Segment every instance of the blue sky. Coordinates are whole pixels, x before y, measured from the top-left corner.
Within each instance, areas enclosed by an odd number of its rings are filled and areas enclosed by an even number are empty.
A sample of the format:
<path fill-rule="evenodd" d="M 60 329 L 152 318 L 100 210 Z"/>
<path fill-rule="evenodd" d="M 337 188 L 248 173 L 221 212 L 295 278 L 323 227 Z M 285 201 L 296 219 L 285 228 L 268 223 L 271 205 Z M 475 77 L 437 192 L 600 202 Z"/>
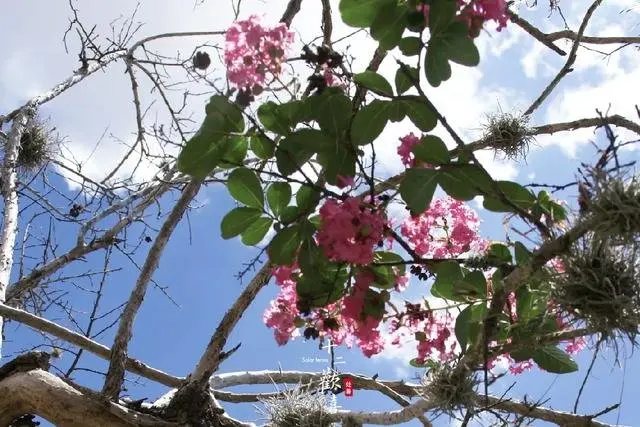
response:
<path fill-rule="evenodd" d="M 212 186 L 199 193 L 199 207 L 180 223 L 154 277 L 176 304 L 157 288 L 151 287 L 136 320 L 130 355 L 152 366 L 175 375 L 185 376 L 194 366 L 223 314 L 245 285 L 234 277 L 256 253 L 256 249 L 244 247 L 239 240 L 223 241 L 219 235 L 219 220 L 235 205 L 223 186 Z M 563 64 L 563 60 L 513 25 L 497 34 L 488 23 L 489 34 L 479 40 L 482 63 L 477 69 L 454 68 L 454 77 L 441 88 L 426 92 L 457 130 L 469 141 L 478 136 L 484 115 L 498 111 L 523 111 Z M 67 56 L 61 40 L 70 11 L 60 5 L 24 0 L 0 16 L 0 35 L 5 42 L 5 59 L 0 65 L 0 111 L 9 111 L 69 75 L 78 65 L 73 47 Z M 67 145 L 77 158 L 87 158 L 86 172 L 100 178 L 125 148 L 107 137 L 91 157 L 92 148 L 104 132 L 132 142 L 135 125 L 130 89 L 122 64 L 116 64 L 45 106 L 41 111 L 67 138 Z M 599 54 L 580 48 L 575 69 L 531 120 L 536 125 L 596 116 L 595 108 L 637 120 L 633 106 L 638 96 L 631 89 L 640 72 L 638 51 L 629 46 L 605 61 Z M 315 343 L 299 339 L 279 348 L 262 321 L 262 313 L 278 290 L 272 284 L 260 293 L 230 338 L 229 346 L 242 342 L 242 347 L 222 365 L 222 372 L 278 369 L 320 371 L 326 367 L 324 363 L 304 363 L 303 357 L 327 357 Z M 495 161 L 491 152 L 478 156 L 494 177 L 526 183 L 531 181 L 562 184 L 573 180 L 580 161 L 591 162 L 597 156 L 588 141 L 602 144 L 602 136 L 589 129 L 540 137 L 525 163 Z M 632 404 L 640 389 L 637 374 L 640 364 L 637 356 L 621 353 L 621 366 L 613 366 L 613 350 L 602 350 L 579 406 L 582 413 L 594 413 L 622 399 L 621 409 L 600 418 L 606 422 L 640 426 L 640 411 Z M 137 19 L 146 23 L 138 37 L 169 31 L 224 29 L 231 19 L 230 6 L 207 2 L 196 8 L 166 0 L 143 3 Z M 516 377 L 506 376 L 492 390 L 496 395 L 515 383 L 508 396 L 520 399 L 526 394 L 532 401 L 544 396 L 555 409 L 570 410 L 592 354 L 587 350 L 578 357 L 581 372 L 557 377 L 537 370 Z M 337 353 L 345 359 L 344 370 L 391 379 L 413 379 L 419 371 L 406 365 L 415 348 L 392 352 L 366 360 L 357 349 L 338 348 Z M 616 0 L 599 10 L 588 29 L 588 35 L 636 34 L 640 8 L 636 0 Z M 124 303 L 137 277 L 137 270 L 125 256 L 114 253 L 112 266 L 122 268 L 108 277 L 100 312 L 106 312 Z M 388 127 L 376 143 L 381 174 L 391 175 L 400 171 L 401 164 L 395 153 L 398 137 L 416 129 L 399 122 Z M 117 0 L 97 6 L 84 0 L 78 3 L 85 22 L 98 24 L 104 30 L 112 19 L 133 10 L 128 2 Z M 352 399 L 340 395 L 339 404 L 348 409 L 377 410 L 397 409 L 394 403 L 374 393 L 357 391 Z M 41 342 L 41 336 L 10 322 L 3 358 Z M 318 34 L 318 5 L 303 3 L 303 10 L 293 23 L 299 40 L 307 41 Z M 375 46 L 363 33 L 338 45 L 356 55 L 354 70 L 363 69 Z M 157 398 L 168 388 L 130 375 L 126 386 L 131 396 Z M 545 1 L 538 10 L 521 10 L 521 15 L 548 31 L 564 28 L 557 14 L 548 19 Z M 244 1 L 240 16 L 265 13 L 265 20 L 277 21 L 284 6 L 273 7 L 274 2 Z M 500 215 L 481 212 L 483 235 L 496 240 L 505 238 Z M 86 293 L 64 284 L 50 286 L 68 290 L 82 326 L 91 301 Z M 64 269 L 65 277 L 101 267 L 104 257 L 102 251 Z M 56 238 L 61 252 L 74 245 L 77 224 L 56 224 Z M 166 52 L 190 52 L 197 40 L 163 42 L 155 46 Z M 581 2 L 566 2 L 564 12 L 572 29 L 587 6 Z M 259 418 L 251 405 L 227 404 L 228 412 L 247 421 Z M 74 197 L 78 190 L 62 176 L 51 172 L 48 179 L 67 196 Z M 102 376 L 81 370 L 74 377 L 83 384 L 100 389 Z M 87 354 L 79 366 L 104 373 L 107 363 Z M 154 231 L 136 223 L 127 236 L 134 243 Z M 31 225 L 31 235 L 42 236 L 47 232 L 48 222 L 37 218 Z M 337 2 L 334 2 L 335 39 L 352 31 L 338 23 Z M 425 286 L 413 282 L 406 295 L 413 297 L 429 293 Z M 202 117 L 204 100 L 190 100 L 196 122 Z M 60 310 L 47 315 L 49 319 L 73 327 Z M 49 197 L 53 205 L 68 210 L 68 201 L 58 194 Z M 177 197 L 174 192 L 159 201 L 164 214 Z M 166 120 L 166 114 L 155 104 L 148 120 Z M 147 224 L 159 226 L 156 207 L 147 211 Z M 147 82 L 142 84 L 143 103 L 155 99 Z M 393 60 L 386 60 L 380 71 L 393 79 Z M 114 333 L 111 329 L 95 339 L 110 346 Z M 557 196 L 575 206 L 575 194 L 572 189 Z M 66 353 L 56 365 L 64 369 L 73 358 Z M 638 151 L 626 150 L 623 157 L 638 160 Z M 133 259 L 143 263 L 146 242 Z M 92 284 L 86 279 L 77 280 L 79 286 L 98 286 L 98 278 Z M 113 315 L 104 318 L 97 330 L 116 319 Z M 433 425 L 449 426 L 449 419 L 438 419 Z M 627 132 L 620 132 L 621 139 L 638 139 Z M 441 127 L 434 132 L 450 143 Z M 140 172 L 139 179 L 152 172 L 150 166 Z M 43 13 L 34 16 L 29 12 L 36 7 Z M 257 388 L 239 387 L 237 391 L 249 391 Z M 30 218 L 28 207 L 23 218 Z M 24 220 L 18 239 L 22 239 Z"/>

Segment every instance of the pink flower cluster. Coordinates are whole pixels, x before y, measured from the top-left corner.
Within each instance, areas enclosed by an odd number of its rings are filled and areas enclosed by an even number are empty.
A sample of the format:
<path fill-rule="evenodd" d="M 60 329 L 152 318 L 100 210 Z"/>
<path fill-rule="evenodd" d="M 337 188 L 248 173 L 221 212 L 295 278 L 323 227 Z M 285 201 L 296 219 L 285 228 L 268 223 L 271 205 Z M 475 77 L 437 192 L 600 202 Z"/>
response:
<path fill-rule="evenodd" d="M 370 357 L 381 352 L 384 348 L 384 340 L 378 329 L 381 319 L 369 315 L 363 317 L 363 310 L 367 293 L 375 278 L 370 272 L 361 272 L 356 275 L 351 293 L 339 301 L 322 308 L 315 309 L 304 322 L 318 331 L 319 335 L 328 337 L 337 345 L 345 344 L 350 348 L 356 343 L 366 357 Z M 266 325 L 274 330 L 274 336 L 279 345 L 284 345 L 292 338 L 301 335 L 296 325 L 302 319 L 297 307 L 296 283 L 294 275 L 297 271 L 297 267 L 278 266 L 272 271 L 281 292 L 265 311 L 263 318 Z"/>
<path fill-rule="evenodd" d="M 267 327 L 273 328 L 276 341 L 280 345 L 286 344 L 290 338 L 297 336 L 299 332 L 295 325 L 295 320 L 299 314 L 297 308 L 297 302 L 296 283 L 293 277 L 293 273 L 297 270 L 297 266 L 279 266 L 273 269 L 273 275 L 277 284 L 280 288 L 280 292 L 276 299 L 272 301 L 263 315 L 263 320 Z"/>
<path fill-rule="evenodd" d="M 407 167 L 413 167 L 415 162 L 414 156 L 412 152 L 413 147 L 418 144 L 420 140 L 417 136 L 412 133 L 405 136 L 400 138 L 401 143 L 397 150 L 398 155 L 400 156 L 403 164 Z"/>
<path fill-rule="evenodd" d="M 341 202 L 334 199 L 328 199 L 320 210 L 321 223 L 317 238 L 319 245 L 329 259 L 362 265 L 371 263 L 373 259 L 374 248 L 382 239 L 386 221 L 382 212 L 370 205 L 364 204 L 358 197 L 351 197 Z"/>
<path fill-rule="evenodd" d="M 266 74 L 270 73 L 276 76 L 280 73 L 287 49 L 293 41 L 294 33 L 288 30 L 287 24 L 281 23 L 273 27 L 266 27 L 261 24 L 259 19 L 255 14 L 246 19 L 234 22 L 226 32 L 225 37 L 224 59 L 227 69 L 227 76 L 231 84 L 241 89 L 258 92 L 264 83 Z"/>
<path fill-rule="evenodd" d="M 409 336 L 414 340 L 416 332 L 421 335 L 417 343 L 418 363 L 423 363 L 428 360 L 439 360 L 444 362 L 452 359 L 455 355 L 458 343 L 454 333 L 454 328 L 455 322 L 453 317 L 448 311 L 444 312 L 437 312 L 430 310 L 423 310 L 420 304 L 407 304 L 407 313 L 400 319 L 393 319 L 391 323 L 391 332 L 395 335 L 391 343 L 396 346 L 403 346 L 402 338 Z"/>
<path fill-rule="evenodd" d="M 349 325 L 353 335 L 358 339 L 358 344 L 365 356 L 370 357 L 381 352 L 384 348 L 384 342 L 378 329 L 381 319 L 368 315 L 364 317 L 363 312 L 365 304 L 365 298 L 369 289 L 370 285 L 374 282 L 375 278 L 372 273 L 362 272 L 356 276 L 353 288 L 351 294 L 345 297 L 342 302 L 342 317 Z"/>
<path fill-rule="evenodd" d="M 507 9 L 506 0 L 457 0 L 459 12 L 458 19 L 461 21 L 466 22 L 469 27 L 469 32 L 472 37 L 476 37 L 486 21 L 492 20 L 498 23 L 497 31 L 501 31 L 502 28 L 506 27 L 509 18 L 507 14 Z M 422 11 L 428 23 L 429 9 L 429 5 L 419 4 L 417 8 Z"/>
<path fill-rule="evenodd" d="M 455 257 L 470 251 L 481 252 L 485 250 L 488 243 L 480 238 L 478 230 L 480 221 L 476 212 L 462 202 L 448 196 L 444 198 L 435 200 L 425 212 L 417 216 L 408 218 L 401 226 L 401 233 L 413 247 L 418 256 L 425 256 L 431 258 L 444 258 Z"/>
<path fill-rule="evenodd" d="M 335 87 L 339 88 L 344 91 L 347 87 L 347 82 L 341 77 L 336 75 L 332 68 L 324 64 L 322 67 L 322 75 L 324 76 L 327 86 L 331 87 Z"/>

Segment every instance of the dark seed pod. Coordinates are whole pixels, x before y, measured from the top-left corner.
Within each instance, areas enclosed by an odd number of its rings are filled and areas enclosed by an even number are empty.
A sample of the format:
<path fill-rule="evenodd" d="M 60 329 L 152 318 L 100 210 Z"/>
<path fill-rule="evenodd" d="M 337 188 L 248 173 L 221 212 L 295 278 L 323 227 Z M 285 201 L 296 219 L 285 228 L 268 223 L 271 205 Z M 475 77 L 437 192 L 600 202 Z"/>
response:
<path fill-rule="evenodd" d="M 303 334 L 305 339 L 312 339 L 314 340 L 318 338 L 319 336 L 319 331 L 316 329 L 312 327 L 307 327 L 309 328 L 306 328 Z"/>
<path fill-rule="evenodd" d="M 76 218 L 79 216 L 83 209 L 81 205 L 75 204 L 71 207 L 71 208 L 69 212 L 69 216 Z"/>
<path fill-rule="evenodd" d="M 194 55 L 193 60 L 193 64 L 194 68 L 201 70 L 205 70 L 210 66 L 211 62 L 211 60 L 209 56 L 206 52 L 199 51 Z"/>

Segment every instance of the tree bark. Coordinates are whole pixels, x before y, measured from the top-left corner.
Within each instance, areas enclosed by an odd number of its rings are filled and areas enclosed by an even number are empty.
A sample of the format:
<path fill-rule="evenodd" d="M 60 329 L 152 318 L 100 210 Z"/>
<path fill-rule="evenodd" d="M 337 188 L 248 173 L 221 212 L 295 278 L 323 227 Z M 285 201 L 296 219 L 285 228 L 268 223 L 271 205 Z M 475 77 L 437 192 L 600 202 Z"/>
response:
<path fill-rule="evenodd" d="M 11 128 L 4 147 L 4 158 L 0 174 L 2 181 L 2 194 L 4 206 L 3 225 L 0 235 L 0 303 L 4 303 L 12 269 L 15 243 L 18 225 L 18 217 L 17 174 L 16 170 L 20 144 L 31 110 L 28 108 L 21 111 L 14 117 Z M 0 358 L 2 354 L 3 332 L 3 320 L 0 316 Z"/>
<path fill-rule="evenodd" d="M 41 369 L 36 369 L 25 372 L 17 372 L 0 381 L 0 426 L 7 426 L 16 418 L 25 414 L 33 414 L 42 417 L 60 427 L 88 427 L 175 426 L 176 424 L 165 422 L 149 415 L 138 413 L 118 404 L 107 402 L 101 402 L 90 396 L 84 394 L 61 379 Z"/>

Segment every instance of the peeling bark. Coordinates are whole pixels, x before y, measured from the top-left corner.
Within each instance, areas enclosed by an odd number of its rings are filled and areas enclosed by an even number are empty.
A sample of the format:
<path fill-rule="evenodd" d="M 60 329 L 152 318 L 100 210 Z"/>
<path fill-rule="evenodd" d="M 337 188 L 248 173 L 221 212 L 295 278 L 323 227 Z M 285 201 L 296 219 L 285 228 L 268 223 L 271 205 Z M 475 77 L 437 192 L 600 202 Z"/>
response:
<path fill-rule="evenodd" d="M 42 417 L 60 427 L 151 426 L 175 426 L 176 424 L 163 421 L 153 416 L 134 411 L 121 404 L 102 399 L 100 395 L 87 389 L 77 387 L 48 372 L 49 364 L 49 354 L 42 352 L 32 352 L 17 357 L 0 368 L 0 426 L 7 426 L 20 417 L 33 414 Z"/>

